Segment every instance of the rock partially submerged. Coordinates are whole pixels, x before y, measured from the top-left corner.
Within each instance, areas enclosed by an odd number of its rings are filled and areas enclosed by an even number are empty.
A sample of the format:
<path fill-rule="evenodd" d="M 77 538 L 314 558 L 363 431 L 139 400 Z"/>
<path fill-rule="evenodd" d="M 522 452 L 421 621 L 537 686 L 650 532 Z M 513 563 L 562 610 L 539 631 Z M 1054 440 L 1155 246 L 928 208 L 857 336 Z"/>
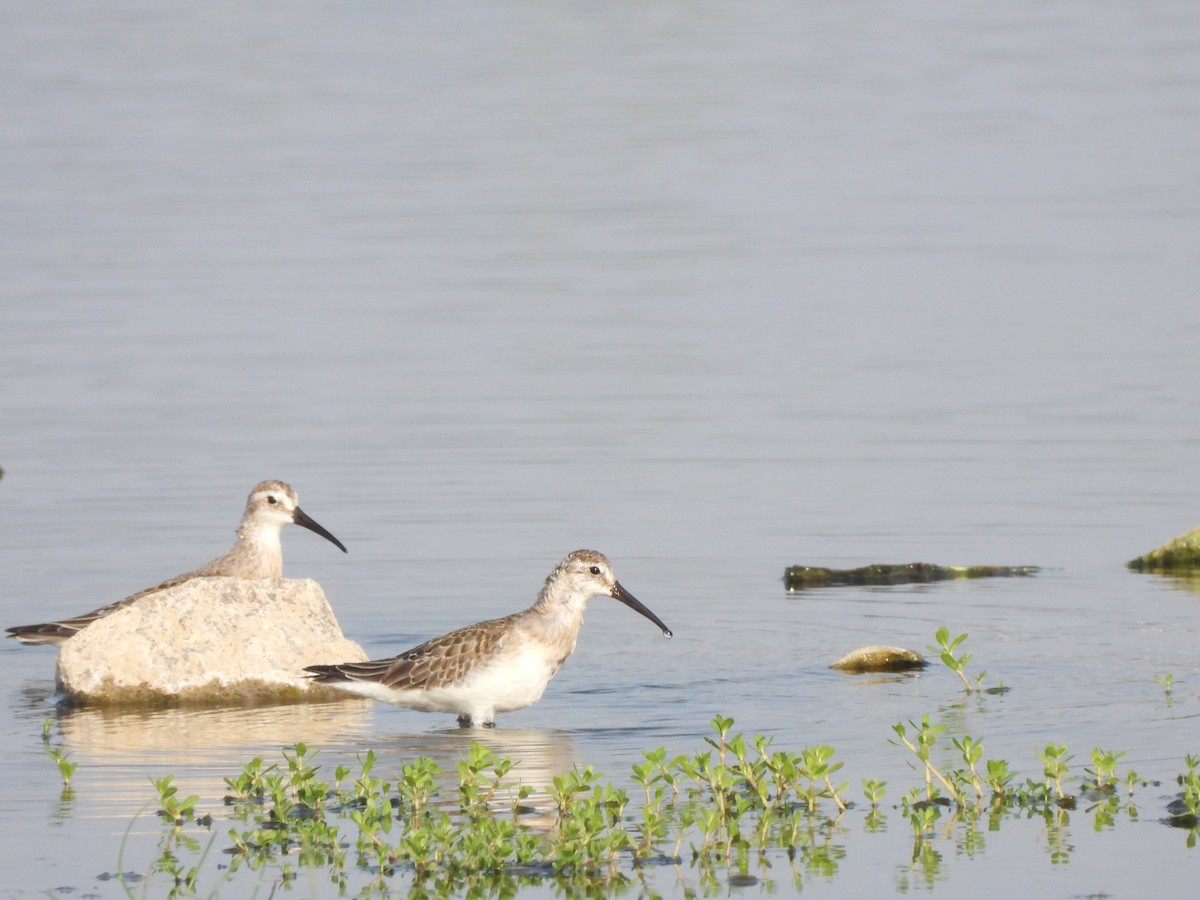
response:
<path fill-rule="evenodd" d="M 252 581 L 225 577 L 196 578 L 97 620 L 62 645 L 58 658 L 57 683 L 59 692 L 73 703 L 116 705 L 190 702 L 203 703 L 265 703 L 341 696 L 313 684 L 302 674 L 305 665 L 328 660 L 363 661 L 368 658 L 361 647 L 345 638 L 318 582 L 277 578 Z"/>
<path fill-rule="evenodd" d="M 961 579 L 1031 576 L 1039 571 L 1039 566 L 939 566 L 927 563 L 914 562 L 907 564 L 874 564 L 857 568 L 839 569 L 799 565 L 785 568 L 784 582 L 788 591 L 796 591 L 808 588 L 853 585 L 891 585 Z"/>
<path fill-rule="evenodd" d="M 852 651 L 831 664 L 831 668 L 853 672 L 899 672 L 926 668 L 929 663 L 923 656 L 915 651 L 893 646 L 879 645 L 872 645 Z"/>
<path fill-rule="evenodd" d="M 1200 526 L 1169 541 L 1160 547 L 1128 562 L 1127 567 L 1136 571 L 1157 573 L 1188 572 L 1192 570 L 1200 570 Z"/>

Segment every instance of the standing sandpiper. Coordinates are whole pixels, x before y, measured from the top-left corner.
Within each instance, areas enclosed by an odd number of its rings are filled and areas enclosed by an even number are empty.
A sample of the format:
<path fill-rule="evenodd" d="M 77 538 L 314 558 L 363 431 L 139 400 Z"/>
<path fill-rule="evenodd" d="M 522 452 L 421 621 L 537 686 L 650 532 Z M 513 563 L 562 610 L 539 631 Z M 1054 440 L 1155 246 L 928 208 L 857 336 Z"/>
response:
<path fill-rule="evenodd" d="M 459 725 L 493 726 L 495 714 L 524 708 L 538 701 L 550 681 L 574 649 L 587 601 L 604 594 L 615 598 L 657 624 L 668 638 L 673 634 L 664 623 L 616 581 L 608 558 L 593 550 L 578 550 L 565 557 L 549 575 L 535 603 L 524 611 L 462 628 L 433 639 L 395 657 L 367 662 L 309 666 L 305 669 L 321 684 L 417 711 L 457 713 Z"/>
<path fill-rule="evenodd" d="M 225 576 L 248 580 L 282 576 L 281 528 L 290 522 L 302 526 L 324 537 L 345 552 L 346 548 L 336 537 L 304 513 L 298 505 L 297 496 L 291 485 L 270 479 L 257 484 L 249 495 L 244 513 L 236 533 L 237 541 L 227 553 L 199 568 L 175 577 L 84 615 L 59 621 L 7 628 L 8 636 L 26 644 L 59 644 L 97 620 L 165 589 L 177 586 L 196 577 Z"/>

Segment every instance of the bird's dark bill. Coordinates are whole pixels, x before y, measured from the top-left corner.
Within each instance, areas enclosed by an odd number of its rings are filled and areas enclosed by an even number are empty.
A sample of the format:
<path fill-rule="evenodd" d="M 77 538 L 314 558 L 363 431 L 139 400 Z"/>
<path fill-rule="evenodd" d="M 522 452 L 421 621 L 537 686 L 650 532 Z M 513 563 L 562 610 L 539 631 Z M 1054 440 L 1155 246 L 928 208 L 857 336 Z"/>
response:
<path fill-rule="evenodd" d="M 293 522 L 325 538 L 342 550 L 344 553 L 348 552 L 346 548 L 335 536 L 314 520 L 308 516 L 298 507 L 294 510 Z"/>
<path fill-rule="evenodd" d="M 672 637 L 673 633 L 654 613 L 617 582 L 612 592 L 612 596 L 656 624 L 666 637 Z"/>

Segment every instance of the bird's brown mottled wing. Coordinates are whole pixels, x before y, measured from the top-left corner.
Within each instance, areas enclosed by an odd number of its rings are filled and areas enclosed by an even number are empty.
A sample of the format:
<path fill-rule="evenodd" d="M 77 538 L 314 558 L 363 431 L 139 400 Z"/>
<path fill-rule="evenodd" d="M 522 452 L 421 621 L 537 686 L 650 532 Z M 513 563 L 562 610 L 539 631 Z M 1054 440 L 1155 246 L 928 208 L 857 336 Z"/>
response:
<path fill-rule="evenodd" d="M 453 684 L 465 677 L 473 667 L 491 658 L 504 642 L 508 624 L 513 615 L 460 629 L 431 640 L 392 658 L 364 662 L 333 665 L 317 665 L 306 667 L 318 683 L 331 684 L 347 680 L 374 681 L 385 687 L 401 690 L 426 690 Z"/>
<path fill-rule="evenodd" d="M 27 644 L 57 644 L 73 636 L 96 621 L 149 595 L 181 584 L 198 575 L 201 570 L 196 570 L 173 578 L 85 614 L 68 619 L 32 625 L 15 626 L 5 629 L 9 636 Z"/>

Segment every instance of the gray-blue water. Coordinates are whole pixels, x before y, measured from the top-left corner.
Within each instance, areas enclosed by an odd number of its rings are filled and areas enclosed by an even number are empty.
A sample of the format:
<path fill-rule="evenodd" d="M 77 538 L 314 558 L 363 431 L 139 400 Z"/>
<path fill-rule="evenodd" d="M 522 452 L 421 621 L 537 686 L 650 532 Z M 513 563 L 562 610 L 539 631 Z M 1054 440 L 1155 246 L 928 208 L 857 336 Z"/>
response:
<path fill-rule="evenodd" d="M 617 604 L 593 601 L 577 650 L 536 707 L 501 717 L 492 744 L 546 777 L 580 763 L 622 779 L 644 749 L 700 750 L 715 712 L 788 748 L 832 743 L 850 780 L 888 779 L 892 801 L 920 779 L 889 740 L 893 723 L 930 713 L 1040 780 L 1035 748 L 1065 742 L 1078 777 L 1092 747 L 1124 751 L 1121 767 L 1167 783 L 1198 748 L 1200 599 L 1169 581 L 1127 573 L 1123 561 L 1200 522 L 1194 464 L 1200 445 L 1200 8 L 1189 2 L 968 5 L 843 2 L 730 4 L 204 4 L 191 8 L 131 1 L 113 4 L 5 4 L 0 13 L 0 467 L 0 625 L 82 613 L 225 551 L 249 487 L 267 477 L 294 483 L 305 509 L 350 546 L 348 557 L 299 528 L 284 532 L 286 572 L 320 580 L 350 638 L 385 656 L 451 628 L 524 607 L 565 552 L 588 545 L 609 554 L 623 583 L 674 628 L 673 641 Z M 466 743 L 449 718 L 365 705 L 53 717 L 53 652 L 3 642 L 0 687 L 0 880 L 7 896 L 125 894 L 105 873 L 150 870 L 161 834 L 148 777 L 169 774 L 219 815 L 222 776 L 299 739 L 337 760 L 373 746 L 390 762 L 426 752 L 452 764 Z M 1174 890 L 1196 867 L 1183 835 L 1158 823 L 1172 784 L 1139 792 L 1140 820 L 1097 831 L 1077 815 L 1068 864 L 1051 863 L 1043 823 L 1009 825 L 972 859 L 945 845 L 939 893 L 1138 896 Z M 1047 566 L 1038 578 L 786 595 L 779 578 L 790 565 L 916 561 Z M 1012 691 L 967 704 L 951 672 L 883 681 L 835 675 L 826 665 L 852 647 L 883 641 L 924 649 L 941 623 L 970 634 L 971 666 Z M 885 835 L 851 827 L 838 877 L 805 881 L 806 895 L 908 891 L 911 828 L 896 812 Z M 69 803 L 40 737 L 45 718 L 78 767 Z M 647 876 L 668 895 L 690 886 L 668 870 Z M 1176 678 L 1170 700 L 1153 676 Z"/>

